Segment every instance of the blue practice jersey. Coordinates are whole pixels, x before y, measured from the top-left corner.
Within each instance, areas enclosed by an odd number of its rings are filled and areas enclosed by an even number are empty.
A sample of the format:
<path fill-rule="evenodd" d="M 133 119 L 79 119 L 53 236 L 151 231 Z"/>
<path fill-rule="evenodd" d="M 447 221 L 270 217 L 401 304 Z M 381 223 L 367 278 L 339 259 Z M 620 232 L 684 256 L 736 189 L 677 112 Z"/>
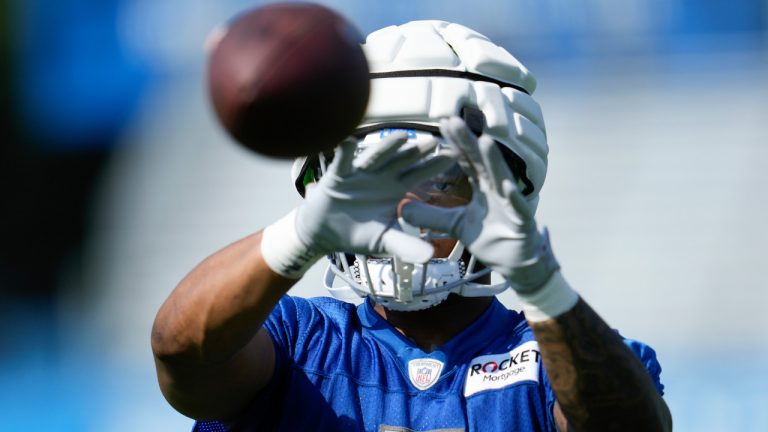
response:
<path fill-rule="evenodd" d="M 199 422 L 195 429 L 200 432 L 281 430 L 286 431 L 366 431 L 377 432 L 434 431 L 532 431 L 555 430 L 552 410 L 555 399 L 542 365 L 538 345 L 523 315 L 507 309 L 496 299 L 480 318 L 437 350 L 426 353 L 405 338 L 375 311 L 369 301 L 357 306 L 329 298 L 305 299 L 284 295 L 264 326 L 273 339 L 276 352 L 276 364 L 273 378 L 240 418 L 228 426 L 218 422 Z M 660 368 L 653 350 L 644 344 L 626 339 L 626 343 L 638 356 L 649 372 L 659 392 L 664 393 L 659 379 Z"/>

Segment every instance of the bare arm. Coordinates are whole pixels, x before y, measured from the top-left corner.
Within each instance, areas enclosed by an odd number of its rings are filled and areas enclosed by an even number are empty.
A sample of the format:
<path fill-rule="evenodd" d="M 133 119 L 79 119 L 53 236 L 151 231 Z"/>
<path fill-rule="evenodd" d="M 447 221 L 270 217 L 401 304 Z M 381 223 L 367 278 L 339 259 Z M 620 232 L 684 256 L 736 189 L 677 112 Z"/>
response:
<path fill-rule="evenodd" d="M 152 329 L 152 345 L 160 387 L 168 402 L 182 414 L 199 419 L 210 418 L 227 419 L 237 414 L 270 379 L 274 366 L 274 347 L 262 324 L 282 296 L 297 281 L 277 275 L 265 263 L 261 253 L 261 231 L 236 242 L 210 256 L 190 272 L 177 286 L 159 310 Z"/>
<path fill-rule="evenodd" d="M 636 356 L 621 339 L 581 298 L 572 309 L 553 319 L 530 323 L 539 344 L 544 364 L 557 400 L 555 408 L 555 417 L 559 431 L 574 430 L 666 431 L 672 430 L 672 420 L 668 407 L 657 391 L 648 373 Z"/>
<path fill-rule="evenodd" d="M 357 141 L 346 140 L 338 146 L 334 160 L 302 204 L 262 231 L 228 246 L 202 262 L 177 287 L 159 311 L 153 328 L 152 343 L 161 388 L 165 396 L 178 411 L 195 418 L 229 419 L 239 413 L 272 376 L 274 367 L 274 345 L 261 326 L 281 297 L 310 266 L 324 255 L 333 251 L 401 256 L 406 262 L 424 262 L 431 257 L 433 250 L 430 244 L 391 228 L 396 217 L 396 206 L 406 191 L 445 170 L 456 162 L 447 154 L 433 155 L 427 163 L 421 163 L 423 158 L 434 153 L 436 141 L 405 147 L 409 137 L 403 131 L 386 137 L 356 157 Z M 404 167 L 413 167 L 403 173 Z"/>

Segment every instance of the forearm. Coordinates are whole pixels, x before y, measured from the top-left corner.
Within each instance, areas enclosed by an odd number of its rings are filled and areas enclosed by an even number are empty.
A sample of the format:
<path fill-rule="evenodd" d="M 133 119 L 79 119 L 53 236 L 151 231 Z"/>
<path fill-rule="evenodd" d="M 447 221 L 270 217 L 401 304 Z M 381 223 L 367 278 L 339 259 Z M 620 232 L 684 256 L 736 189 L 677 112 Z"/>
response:
<path fill-rule="evenodd" d="M 252 339 L 280 298 L 296 281 L 285 278 L 271 271 L 261 256 L 261 233 L 257 233 L 230 245 L 210 256 L 190 272 L 177 286 L 158 312 L 152 331 L 152 349 L 158 361 L 187 365 L 213 365 L 226 361 L 239 351 Z"/>
<path fill-rule="evenodd" d="M 671 417 L 665 402 L 658 393 L 648 373 L 634 353 L 625 345 L 620 336 L 605 323 L 583 300 L 579 300 L 572 309 L 552 319 L 530 323 L 540 347 L 543 362 L 558 403 L 573 430 L 599 430 L 644 431 L 671 430 Z"/>

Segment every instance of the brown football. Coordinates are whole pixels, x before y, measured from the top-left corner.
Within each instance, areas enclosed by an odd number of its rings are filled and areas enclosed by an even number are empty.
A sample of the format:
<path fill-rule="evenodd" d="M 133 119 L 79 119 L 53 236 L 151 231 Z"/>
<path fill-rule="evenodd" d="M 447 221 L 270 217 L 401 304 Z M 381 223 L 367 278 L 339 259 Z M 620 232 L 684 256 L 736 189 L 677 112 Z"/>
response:
<path fill-rule="evenodd" d="M 305 3 L 277 3 L 253 9 L 238 15 L 221 31 L 210 49 L 208 68 L 208 84 L 213 106 L 220 121 L 233 138 L 246 147 L 263 155 L 280 158 L 293 158 L 331 149 L 349 135 L 360 122 L 367 106 L 370 87 L 367 62 L 361 47 L 363 38 L 356 28 L 342 16 L 327 7 Z"/>

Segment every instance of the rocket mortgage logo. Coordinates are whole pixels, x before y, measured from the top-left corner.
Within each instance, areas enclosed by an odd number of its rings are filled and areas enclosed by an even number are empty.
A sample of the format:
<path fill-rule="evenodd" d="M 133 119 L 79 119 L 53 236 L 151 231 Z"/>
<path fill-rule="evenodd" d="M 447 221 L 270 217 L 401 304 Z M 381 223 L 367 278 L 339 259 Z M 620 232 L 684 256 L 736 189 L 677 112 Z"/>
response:
<path fill-rule="evenodd" d="M 464 396 L 467 397 L 485 390 L 499 389 L 523 381 L 539 382 L 540 354 L 537 341 L 529 341 L 506 353 L 486 355 L 477 357 L 472 360 L 468 369 L 464 389 Z"/>

